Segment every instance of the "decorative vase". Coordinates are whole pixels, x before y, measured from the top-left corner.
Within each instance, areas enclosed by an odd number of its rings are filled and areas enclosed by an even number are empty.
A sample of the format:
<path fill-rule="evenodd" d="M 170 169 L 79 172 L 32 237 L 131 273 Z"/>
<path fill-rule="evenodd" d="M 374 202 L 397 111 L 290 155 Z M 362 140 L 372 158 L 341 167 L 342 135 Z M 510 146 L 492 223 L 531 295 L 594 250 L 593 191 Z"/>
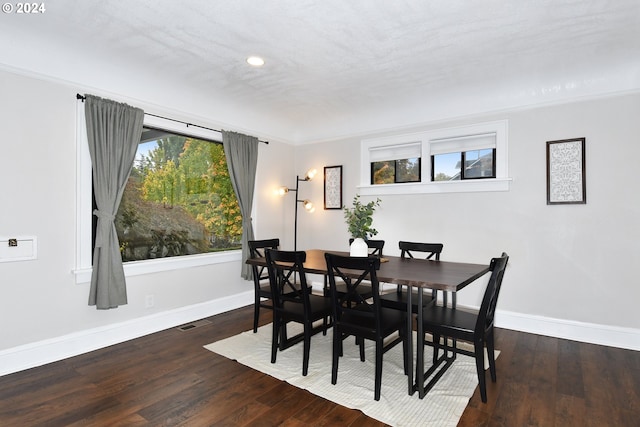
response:
<path fill-rule="evenodd" d="M 355 257 L 368 257 L 368 246 L 363 238 L 355 238 L 350 246 L 350 256 Z"/>

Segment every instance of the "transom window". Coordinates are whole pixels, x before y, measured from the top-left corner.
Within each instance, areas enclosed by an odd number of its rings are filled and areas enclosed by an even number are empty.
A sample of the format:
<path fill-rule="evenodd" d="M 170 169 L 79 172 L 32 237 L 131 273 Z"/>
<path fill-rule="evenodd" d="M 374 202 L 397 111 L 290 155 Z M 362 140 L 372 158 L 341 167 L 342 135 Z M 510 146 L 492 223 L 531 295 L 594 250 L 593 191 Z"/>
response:
<path fill-rule="evenodd" d="M 496 137 L 495 133 L 484 134 L 434 140 L 430 141 L 431 155 L 431 181 L 451 181 L 473 179 L 496 178 Z"/>
<path fill-rule="evenodd" d="M 421 158 L 415 156 L 414 158 L 383 161 L 375 162 L 371 163 L 371 184 L 384 184 L 397 183 L 420 182 L 421 178 Z"/>
<path fill-rule="evenodd" d="M 364 195 L 464 192 L 483 191 L 509 191 L 507 136 L 508 124 L 507 120 L 500 120 L 457 127 L 429 130 L 417 133 L 396 135 L 361 141 L 361 183 L 359 187 L 359 194 Z"/>
<path fill-rule="evenodd" d="M 370 182 L 372 185 L 417 182 L 421 182 L 421 143 L 413 142 L 415 143 L 378 147 L 371 150 L 370 162 L 371 177 Z"/>

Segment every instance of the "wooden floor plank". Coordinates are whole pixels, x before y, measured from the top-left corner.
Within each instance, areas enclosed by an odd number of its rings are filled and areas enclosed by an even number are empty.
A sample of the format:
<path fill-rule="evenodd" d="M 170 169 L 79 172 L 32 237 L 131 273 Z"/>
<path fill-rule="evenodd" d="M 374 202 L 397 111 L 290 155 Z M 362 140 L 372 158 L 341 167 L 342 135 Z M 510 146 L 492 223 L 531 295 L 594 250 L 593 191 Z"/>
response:
<path fill-rule="evenodd" d="M 527 425 L 536 426 L 553 426 L 555 423 L 555 395 L 557 375 L 557 358 L 558 352 L 557 339 L 548 337 L 539 337 L 534 355 L 533 366 L 528 384 L 529 388 L 529 397 L 525 403 L 529 410 L 527 421 Z"/>
<path fill-rule="evenodd" d="M 585 418 L 587 411 L 584 399 L 571 395 L 566 395 L 560 394 L 556 397 L 555 410 L 555 421 L 554 425 L 558 427 L 569 426 L 578 426 L 587 425 Z"/>
<path fill-rule="evenodd" d="M 583 379 L 583 374 L 581 348 L 580 343 L 574 341 L 562 340 L 558 340 L 558 348 L 557 387 L 556 391 L 562 395 L 574 396 L 583 399 L 585 394 Z"/>

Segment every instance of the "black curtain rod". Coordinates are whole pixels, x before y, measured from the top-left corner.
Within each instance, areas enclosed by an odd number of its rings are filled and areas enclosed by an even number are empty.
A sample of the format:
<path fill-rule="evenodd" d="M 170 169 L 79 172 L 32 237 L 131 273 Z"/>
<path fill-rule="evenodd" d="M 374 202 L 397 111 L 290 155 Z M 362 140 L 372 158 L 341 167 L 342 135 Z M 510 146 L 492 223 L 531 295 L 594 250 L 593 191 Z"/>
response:
<path fill-rule="evenodd" d="M 188 127 L 190 126 L 217 132 L 222 132 L 219 130 L 210 128 L 178 120 L 157 115 L 145 112 L 144 114 L 147 115 L 175 122 L 184 124 Z M 84 102 L 85 98 L 86 97 L 82 95 L 77 93 L 76 98 L 81 101 Z M 263 141 L 259 140 L 259 141 L 268 145 L 270 143 L 267 141 Z"/>

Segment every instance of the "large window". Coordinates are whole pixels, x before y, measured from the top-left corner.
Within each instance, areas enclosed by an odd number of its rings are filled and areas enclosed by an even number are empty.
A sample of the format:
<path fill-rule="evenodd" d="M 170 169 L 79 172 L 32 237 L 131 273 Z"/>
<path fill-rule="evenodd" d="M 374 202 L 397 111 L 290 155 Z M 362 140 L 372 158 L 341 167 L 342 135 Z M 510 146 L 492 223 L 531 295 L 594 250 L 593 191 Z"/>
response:
<path fill-rule="evenodd" d="M 240 240 L 242 232 L 242 219 L 236 197 L 229 177 L 224 151 L 221 143 L 181 135 L 164 130 L 144 127 L 133 168 L 116 217 L 116 225 L 123 262 L 213 252 L 240 248 Z"/>
<path fill-rule="evenodd" d="M 172 270 L 241 261 L 241 250 L 231 250 L 239 247 L 239 238 L 234 235 L 234 224 L 239 224 L 241 220 L 231 201 L 230 186 L 221 183 L 222 178 L 229 179 L 219 132 L 151 115 L 145 114 L 144 124 L 146 129 L 139 148 L 128 189 L 122 200 L 116 222 L 116 227 L 122 243 L 121 251 L 125 260 L 140 260 L 123 263 L 126 277 Z M 91 280 L 93 245 L 92 168 L 87 139 L 83 103 L 77 103 L 77 211 L 76 215 L 77 235 L 75 277 L 78 284 L 87 284 Z M 154 170 L 156 186 L 149 183 L 149 194 L 145 196 L 141 168 L 155 166 L 156 162 L 165 166 Z M 158 183 L 163 173 L 166 179 L 165 183 L 170 182 L 168 175 L 181 179 L 182 184 L 166 186 L 160 192 Z M 165 143 L 161 154 L 159 140 L 181 138 L 185 141 Z M 141 238 L 127 242 L 132 232 Z M 168 256 L 177 253 L 194 254 L 187 256 Z M 182 174 L 190 164 L 190 174 Z M 149 244 L 154 238 L 158 240 L 158 245 Z M 210 212 L 219 213 L 218 217 L 209 216 Z M 131 187 L 138 190 L 138 194 L 132 194 Z M 184 236 L 185 229 L 193 232 Z M 151 132 L 152 128 L 157 131 L 154 137 Z M 141 231 L 146 223 L 148 231 Z M 151 212 L 158 214 L 152 219 Z M 158 231 L 154 236 L 151 230 Z M 205 141 L 196 144 L 196 140 Z M 200 192 L 204 187 L 208 191 Z M 145 258 L 140 253 L 147 253 Z"/>

